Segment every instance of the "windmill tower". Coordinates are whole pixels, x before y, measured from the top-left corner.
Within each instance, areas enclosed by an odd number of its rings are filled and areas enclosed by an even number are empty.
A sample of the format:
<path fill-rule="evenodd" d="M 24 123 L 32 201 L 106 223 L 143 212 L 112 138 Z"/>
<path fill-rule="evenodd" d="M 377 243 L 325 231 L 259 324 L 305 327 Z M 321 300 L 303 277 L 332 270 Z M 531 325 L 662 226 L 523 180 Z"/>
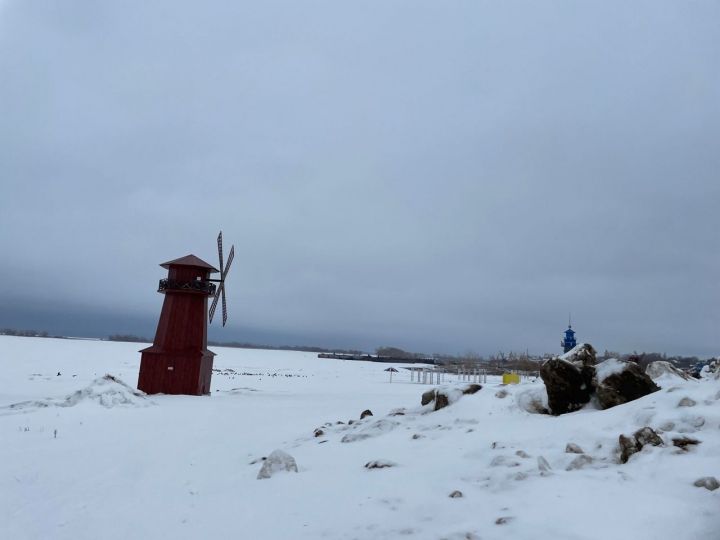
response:
<path fill-rule="evenodd" d="M 190 255 L 160 264 L 169 271 L 167 278 L 160 280 L 158 291 L 165 296 L 153 345 L 141 351 L 141 363 L 137 388 L 149 394 L 170 394 L 207 395 L 210 391 L 213 360 L 215 354 L 207 349 L 207 322 L 212 320 L 219 298 L 222 298 L 223 327 L 227 319 L 227 312 L 224 283 L 234 257 L 234 245 L 231 249 L 226 267 L 223 262 L 222 232 L 217 236 L 220 271 L 194 255 Z M 208 300 L 209 296 L 214 296 L 208 319 Z M 210 279 L 210 274 L 220 272 L 220 279 Z"/>

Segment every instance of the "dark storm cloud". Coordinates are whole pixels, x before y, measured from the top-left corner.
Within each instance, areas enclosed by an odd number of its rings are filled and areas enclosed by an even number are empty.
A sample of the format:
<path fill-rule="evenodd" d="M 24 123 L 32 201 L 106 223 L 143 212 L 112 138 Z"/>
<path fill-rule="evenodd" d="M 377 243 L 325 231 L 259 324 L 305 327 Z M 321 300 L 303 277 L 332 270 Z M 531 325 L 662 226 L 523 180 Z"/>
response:
<path fill-rule="evenodd" d="M 555 350 L 568 312 L 572 311 L 580 337 L 601 348 L 718 354 L 718 230 L 720 110 L 720 6 L 716 3 L 635 2 L 368 3 L 310 2 L 5 2 L 0 4 L 0 236 L 3 253 L 0 291 L 7 299 L 1 320 L 12 320 L 16 302 L 30 302 L 39 321 L 57 318 L 55 306 L 136 321 L 154 319 L 162 299 L 152 289 L 162 272 L 155 264 L 192 252 L 215 264 L 214 238 L 220 227 L 238 253 L 228 286 L 232 326 L 218 337 L 242 340 L 249 335 L 370 348 L 387 343 L 425 351 Z"/>

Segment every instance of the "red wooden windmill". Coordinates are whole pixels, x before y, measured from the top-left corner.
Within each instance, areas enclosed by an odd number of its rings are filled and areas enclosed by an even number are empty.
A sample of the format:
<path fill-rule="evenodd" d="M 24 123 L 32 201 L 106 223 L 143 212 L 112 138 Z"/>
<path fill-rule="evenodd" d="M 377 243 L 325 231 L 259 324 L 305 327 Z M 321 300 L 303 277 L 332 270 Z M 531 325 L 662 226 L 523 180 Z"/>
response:
<path fill-rule="evenodd" d="M 203 395 L 209 394 L 214 353 L 207 349 L 207 320 L 211 322 L 219 299 L 222 298 L 223 327 L 227 319 L 227 310 L 224 283 L 234 257 L 234 245 L 230 251 L 226 266 L 224 266 L 222 246 L 222 231 L 217 238 L 220 267 L 220 279 L 210 279 L 209 275 L 219 270 L 192 254 L 160 265 L 169 271 L 167 278 L 160 280 L 158 292 L 165 294 L 163 305 L 153 345 L 141 351 L 141 362 L 137 388 L 147 393 Z M 210 295 L 214 297 L 209 313 L 207 308 Z"/>

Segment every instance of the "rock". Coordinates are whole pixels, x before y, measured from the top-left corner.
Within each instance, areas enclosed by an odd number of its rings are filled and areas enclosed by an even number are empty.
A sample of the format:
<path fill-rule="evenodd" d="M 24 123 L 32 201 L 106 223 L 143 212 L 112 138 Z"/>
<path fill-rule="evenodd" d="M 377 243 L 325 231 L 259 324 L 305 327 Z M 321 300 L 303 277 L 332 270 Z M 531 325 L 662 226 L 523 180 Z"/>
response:
<path fill-rule="evenodd" d="M 584 454 L 584 452 L 581 447 L 574 443 L 567 443 L 565 450 L 566 453 L 583 454 Z"/>
<path fill-rule="evenodd" d="M 508 395 L 508 391 L 504 389 L 502 389 L 495 393 L 495 397 L 502 399 L 506 397 Z"/>
<path fill-rule="evenodd" d="M 321 436 L 324 435 L 324 431 L 322 429 L 318 428 L 314 430 L 314 435 L 316 438 Z"/>
<path fill-rule="evenodd" d="M 596 362 L 596 350 L 588 343 L 581 343 L 566 353 L 560 356 L 559 358 L 572 363 L 578 366 L 594 366 Z"/>
<path fill-rule="evenodd" d="M 696 480 L 693 485 L 697 487 L 703 487 L 711 491 L 713 491 L 720 488 L 720 483 L 715 477 L 709 476 L 707 477 L 703 477 Z"/>
<path fill-rule="evenodd" d="M 538 469 L 542 472 L 548 472 L 552 469 L 550 465 L 546 459 L 542 456 L 538 456 L 537 461 L 538 465 Z"/>
<path fill-rule="evenodd" d="M 524 458 L 526 459 L 532 457 L 524 451 L 523 450 L 519 450 L 514 453 L 519 457 Z"/>
<path fill-rule="evenodd" d="M 445 407 L 449 405 L 449 399 L 447 394 L 441 392 L 437 392 L 435 399 L 435 403 L 434 410 L 436 411 Z"/>
<path fill-rule="evenodd" d="M 678 403 L 677 407 L 691 407 L 696 405 L 698 403 L 692 399 L 688 397 L 683 397 Z"/>
<path fill-rule="evenodd" d="M 620 462 L 624 464 L 629 460 L 630 456 L 638 452 L 640 448 L 636 441 L 634 437 L 627 437 L 621 434 L 619 437 L 620 457 Z"/>
<path fill-rule="evenodd" d="M 610 359 L 596 366 L 597 382 L 596 392 L 598 400 L 602 409 L 606 409 L 629 402 L 654 392 L 660 389 L 649 376 L 642 372 L 639 366 L 632 362 L 624 362 L 614 359 Z"/>
<path fill-rule="evenodd" d="M 640 446 L 641 449 L 644 445 L 660 446 L 664 445 L 662 438 L 651 428 L 646 426 L 642 428 L 634 433 L 634 437 Z"/>
<path fill-rule="evenodd" d="M 397 465 L 396 463 L 388 460 L 374 460 L 365 464 L 364 467 L 368 469 L 375 469 L 388 468 L 393 467 Z"/>
<path fill-rule="evenodd" d="M 373 414 L 368 408 L 361 413 L 360 418 L 361 420 L 367 417 L 368 416 L 373 416 Z"/>
<path fill-rule="evenodd" d="M 265 459 L 261 468 L 257 476 L 257 479 L 267 479 L 279 472 L 299 472 L 294 458 L 288 454 L 281 450 L 275 450 Z"/>
<path fill-rule="evenodd" d="M 421 405 L 426 405 L 434 401 L 434 411 L 441 409 L 456 401 L 464 395 L 473 394 L 479 391 L 483 387 L 478 384 L 470 384 L 463 386 L 443 387 L 430 390 L 423 393 L 421 397 Z"/>
<path fill-rule="evenodd" d="M 585 454 L 580 454 L 567 466 L 566 470 L 568 471 L 580 469 L 587 465 L 592 463 L 593 459 L 589 456 Z"/>
<path fill-rule="evenodd" d="M 620 463 L 626 463 L 631 455 L 640 451 L 645 445 L 660 446 L 664 445 L 662 438 L 651 428 L 646 426 L 635 432 L 631 437 L 619 436 L 620 458 Z"/>
<path fill-rule="evenodd" d="M 691 377 L 671 364 L 670 362 L 664 361 L 656 361 L 649 364 L 646 368 L 645 372 L 650 378 L 655 379 L 668 375 L 686 380 L 689 380 Z"/>
<path fill-rule="evenodd" d="M 540 372 L 541 377 L 546 387 L 550 412 L 554 415 L 560 415 L 580 409 L 590 400 L 592 387 L 591 383 L 593 366 L 581 368 L 568 361 L 558 358 L 547 360 L 542 366 Z"/>
<path fill-rule="evenodd" d="M 398 409 L 394 409 L 389 412 L 388 416 L 399 416 L 407 414 L 405 413 L 406 409 L 404 408 L 396 408 Z"/>
<path fill-rule="evenodd" d="M 495 522 L 496 525 L 503 525 L 508 523 L 513 520 L 513 517 L 509 516 L 503 516 L 496 519 Z"/>
<path fill-rule="evenodd" d="M 461 498 L 463 497 L 463 493 L 462 492 L 458 490 L 455 490 L 449 494 L 449 497 L 452 498 Z"/>
<path fill-rule="evenodd" d="M 672 439 L 673 445 L 683 450 L 688 451 L 688 447 L 700 444 L 699 440 L 687 437 L 678 437 Z"/>

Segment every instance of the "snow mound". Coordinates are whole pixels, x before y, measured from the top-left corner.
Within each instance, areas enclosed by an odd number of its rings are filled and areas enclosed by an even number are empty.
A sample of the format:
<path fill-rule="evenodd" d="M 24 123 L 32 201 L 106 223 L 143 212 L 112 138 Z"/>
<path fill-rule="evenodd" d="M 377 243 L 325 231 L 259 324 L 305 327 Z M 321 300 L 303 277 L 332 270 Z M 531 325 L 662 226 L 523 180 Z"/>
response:
<path fill-rule="evenodd" d="M 515 400 L 519 408 L 529 413 L 538 414 L 549 414 L 547 393 L 544 386 L 536 386 L 516 393 Z"/>
<path fill-rule="evenodd" d="M 107 374 L 102 377 L 95 379 L 90 385 L 67 396 L 63 399 L 49 398 L 42 400 L 27 401 L 13 404 L 0 408 L 0 415 L 16 412 L 26 412 L 51 407 L 73 407 L 84 401 L 94 402 L 106 408 L 123 407 L 142 407 L 154 404 L 144 393 L 131 387 L 113 375 Z"/>

